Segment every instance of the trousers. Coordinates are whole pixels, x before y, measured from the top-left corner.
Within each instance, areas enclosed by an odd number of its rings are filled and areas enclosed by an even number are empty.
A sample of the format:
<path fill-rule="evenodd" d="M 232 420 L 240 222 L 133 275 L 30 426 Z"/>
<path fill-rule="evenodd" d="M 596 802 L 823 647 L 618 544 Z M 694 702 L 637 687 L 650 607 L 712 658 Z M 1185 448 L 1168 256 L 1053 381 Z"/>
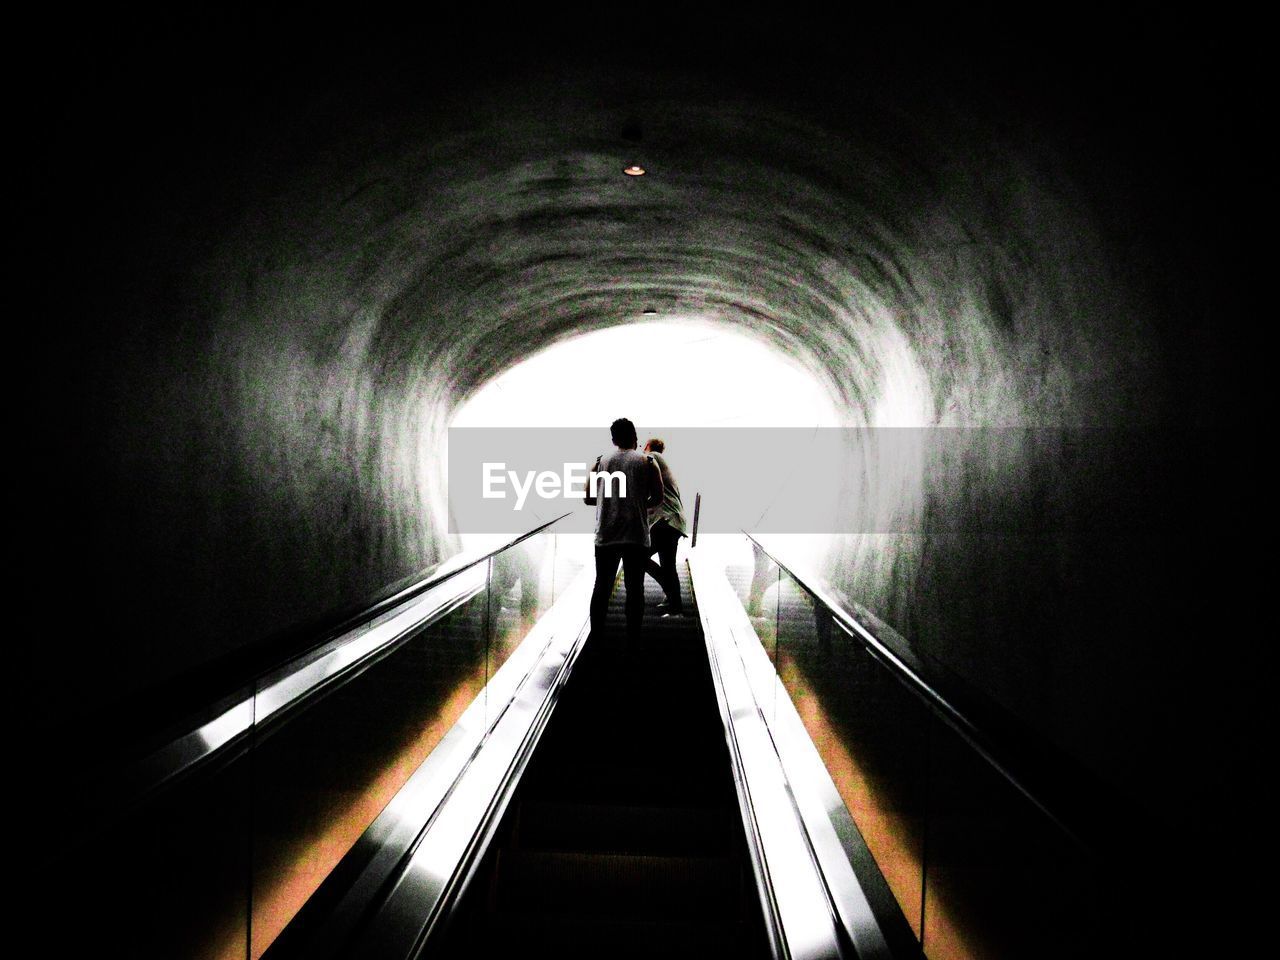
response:
<path fill-rule="evenodd" d="M 646 558 L 645 570 L 662 588 L 673 612 L 681 611 L 682 605 L 679 578 L 676 565 L 676 555 L 681 534 L 664 519 L 657 522 L 650 530 L 651 546 L 649 550 L 649 556 L 656 552 L 658 556 L 658 563 Z"/>
<path fill-rule="evenodd" d="M 610 544 L 595 547 L 596 576 L 590 607 L 591 628 L 593 632 L 603 631 L 609 601 L 620 561 L 623 567 L 625 596 L 626 635 L 629 641 L 638 640 L 643 620 L 644 604 L 644 583 L 645 565 L 650 549 L 640 544 Z"/>

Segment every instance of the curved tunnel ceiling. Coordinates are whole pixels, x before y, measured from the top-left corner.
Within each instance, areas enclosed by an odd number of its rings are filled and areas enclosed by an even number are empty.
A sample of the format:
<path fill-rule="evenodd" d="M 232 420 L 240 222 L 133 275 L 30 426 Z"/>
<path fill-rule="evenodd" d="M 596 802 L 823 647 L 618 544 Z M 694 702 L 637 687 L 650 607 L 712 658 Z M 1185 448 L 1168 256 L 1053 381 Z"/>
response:
<path fill-rule="evenodd" d="M 247 197 L 248 213 L 211 267 L 212 275 L 244 277 L 243 289 L 210 291 L 219 312 L 254 318 L 271 315 L 321 364 L 357 351 L 384 382 L 436 384 L 445 376 L 454 402 L 532 350 L 575 332 L 628 321 L 653 304 L 735 323 L 803 358 L 841 396 L 851 422 L 907 424 L 1072 421 L 1141 416 L 1136 405 L 1112 396 L 1103 412 L 1075 393 L 1082 380 L 1106 378 L 1096 347 L 1127 359 L 1111 378 L 1137 396 L 1152 360 L 1139 306 L 1087 288 L 1078 275 L 1105 276 L 1113 252 L 1094 212 L 1075 201 L 1080 187 L 1033 132 L 993 130 L 952 104 L 915 104 L 910 112 L 859 89 L 841 90 L 836 104 L 744 94 L 734 84 L 616 69 L 564 71 L 467 94 L 422 125 L 411 111 L 337 128 L 321 154 L 308 150 L 286 178 Z M 639 158 L 649 170 L 643 178 L 622 176 L 623 165 Z M 1106 315 L 1128 314 L 1120 330 Z"/>
<path fill-rule="evenodd" d="M 1056 149 L 1070 131 L 1009 117 L 975 84 L 952 91 L 865 69 L 760 85 L 744 63 L 732 70 L 548 64 L 530 54 L 512 79 L 477 78 L 439 93 L 434 72 L 382 99 L 385 87 L 368 81 L 334 100 L 316 96 L 275 106 L 275 122 L 232 153 L 233 173 L 177 185 L 203 194 L 184 228 L 201 251 L 178 265 L 178 295 L 193 312 L 173 346 L 239 416 L 212 439 L 254 475 L 283 474 L 301 503 L 326 476 L 371 466 L 391 508 L 399 511 L 415 556 L 432 549 L 418 491 L 439 502 L 438 479 L 418 472 L 450 412 L 479 386 L 532 351 L 577 332 L 632 321 L 651 305 L 735 325 L 799 359 L 831 390 L 848 424 L 892 426 L 1119 423 L 1149 421 L 1157 356 L 1144 289 L 1107 282 L 1135 238 L 1109 230 L 1095 206 L 1080 202 L 1079 164 Z M 147 301 L 134 314 L 144 329 L 174 325 Z M 125 361 L 153 367 L 153 344 L 144 338 L 141 351 Z M 623 176 L 622 167 L 639 159 L 649 170 L 644 177 Z M 196 435 L 210 426 L 194 407 Z"/>
<path fill-rule="evenodd" d="M 605 46 L 513 36 L 456 45 L 441 35 L 391 55 L 353 39 L 309 46 L 279 24 L 262 36 L 225 27 L 217 54 L 199 54 L 168 36 L 88 41 L 64 54 L 75 89 L 44 142 L 50 160 L 38 179 L 51 204 L 41 236 L 60 261 L 83 265 L 73 292 L 73 382 L 64 413 L 87 437 L 62 474 L 67 533 L 105 573 L 95 595 L 138 622 L 182 623 L 180 643 L 162 629 L 141 631 L 134 648 L 91 654 L 125 692 L 147 689 L 366 597 L 449 552 L 429 508 L 441 495 L 435 455 L 451 412 L 485 383 L 541 347 L 588 330 L 634 321 L 646 306 L 733 325 L 798 359 L 827 387 L 847 424 L 881 426 L 1165 426 L 1204 416 L 1216 379 L 1220 204 L 1231 118 L 1212 109 L 1228 78 L 1185 71 L 1184 46 L 1161 46 L 1137 28 L 1085 43 L 1086 29 L 1056 41 L 984 30 L 873 44 L 866 34 L 749 30 L 722 37 L 673 31 L 657 49 L 615 37 Z M 856 545 L 832 574 L 908 636 L 964 635 L 960 659 L 1018 701 L 1025 675 L 1071 675 L 1043 726 L 1105 753 L 1107 722 L 1077 734 L 1068 702 L 1088 673 L 1073 641 L 1032 651 L 1018 639 L 1073 605 L 1068 566 L 1087 563 L 1091 542 L 1036 560 L 1045 577 L 1041 594 L 1021 587 L 1027 555 L 949 541 Z M 998 496 L 1001 479 L 975 467 L 955 510 Z"/>

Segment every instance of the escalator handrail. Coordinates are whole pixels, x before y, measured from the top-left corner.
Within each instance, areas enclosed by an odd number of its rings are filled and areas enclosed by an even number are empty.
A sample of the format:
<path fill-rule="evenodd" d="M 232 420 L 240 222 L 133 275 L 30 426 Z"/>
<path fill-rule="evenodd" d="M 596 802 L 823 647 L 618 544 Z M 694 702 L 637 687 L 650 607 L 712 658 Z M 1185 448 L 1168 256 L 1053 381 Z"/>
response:
<path fill-rule="evenodd" d="M 563 520 L 570 513 L 565 513 L 488 550 L 457 554 L 426 571 L 418 580 L 342 622 L 321 641 L 277 668 L 262 674 L 243 687 L 240 694 L 218 702 L 126 771 L 122 786 L 126 801 L 135 801 L 241 743 L 253 728 L 286 715 L 324 690 L 336 689 L 396 646 L 409 632 L 442 617 L 479 591 L 468 572 Z M 333 659 L 357 639 L 368 638 L 375 641 L 346 662 L 328 669 L 315 669 L 328 658 Z M 398 614 L 442 587 L 441 593 L 418 614 L 397 623 Z M 376 624 L 391 625 L 392 629 L 375 638 L 369 638 Z M 268 704 L 258 702 L 264 694 L 271 694 Z"/>
<path fill-rule="evenodd" d="M 265 954 L 267 960 L 329 960 L 356 955 L 367 960 L 395 960 L 420 954 L 422 944 L 448 926 L 532 756 L 589 633 L 588 602 L 593 584 L 593 571 L 585 566 L 544 612 L 432 751 Z"/>
<path fill-rule="evenodd" d="M 710 576 L 697 553 L 688 560 L 692 589 L 729 756 L 750 865 L 772 960 L 784 960 L 798 952 L 792 947 L 801 942 L 800 956 L 836 960 L 845 955 L 827 879 L 812 852 L 803 819 L 795 805 L 795 793 L 789 784 L 768 720 L 760 711 L 747 658 L 763 649 L 757 645 L 744 651 L 739 636 L 749 635 L 758 640 L 742 608 L 722 574 Z"/>
<path fill-rule="evenodd" d="M 938 670 L 927 666 L 903 637 L 869 613 L 859 615 L 825 586 L 801 574 L 753 535 L 743 530 L 749 541 L 784 572 L 827 612 L 840 629 L 858 642 L 904 686 L 918 697 L 937 716 L 952 729 L 1003 779 L 1045 816 L 1072 841 L 1084 849 L 1089 847 L 1080 830 L 1064 816 L 1060 805 L 1047 801 L 1042 790 L 1032 785 L 1033 778 L 1024 773 L 1016 754 L 1021 752 L 989 730 L 987 725 L 975 721 L 968 711 L 956 703 L 956 698 L 943 691 L 926 676 Z M 1045 743 L 1037 746 L 1055 755 L 1060 752 Z M 1073 770 L 1073 776 L 1084 777 L 1083 770 Z M 1068 758 L 1055 756 L 1061 763 Z"/>

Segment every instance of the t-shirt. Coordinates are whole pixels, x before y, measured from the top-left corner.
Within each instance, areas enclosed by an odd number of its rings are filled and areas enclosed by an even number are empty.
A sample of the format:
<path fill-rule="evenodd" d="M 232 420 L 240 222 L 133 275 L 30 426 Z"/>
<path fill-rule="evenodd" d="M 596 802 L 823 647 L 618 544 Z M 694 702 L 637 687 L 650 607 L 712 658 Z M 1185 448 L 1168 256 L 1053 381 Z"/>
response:
<path fill-rule="evenodd" d="M 598 470 L 602 473 L 621 472 L 626 478 L 626 496 L 619 496 L 620 485 L 615 479 L 608 484 L 601 480 L 596 503 L 596 545 L 632 544 L 646 547 L 650 546 L 646 501 L 650 485 L 656 481 L 650 457 L 635 450 L 616 449 L 602 456 Z"/>
<path fill-rule="evenodd" d="M 679 490 L 663 455 L 655 451 L 648 454 L 659 467 L 663 484 L 663 500 L 658 506 L 650 508 L 649 515 L 651 525 L 664 518 L 671 527 L 683 535 L 688 535 L 688 527 Z"/>

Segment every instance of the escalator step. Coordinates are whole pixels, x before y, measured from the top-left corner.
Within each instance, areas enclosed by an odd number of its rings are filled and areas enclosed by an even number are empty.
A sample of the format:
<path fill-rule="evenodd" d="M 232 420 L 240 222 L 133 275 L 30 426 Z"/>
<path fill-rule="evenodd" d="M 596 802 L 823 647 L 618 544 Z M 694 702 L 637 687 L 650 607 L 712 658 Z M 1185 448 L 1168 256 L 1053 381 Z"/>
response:
<path fill-rule="evenodd" d="M 594 919 L 687 920 L 738 918 L 742 887 L 736 863 L 728 858 L 660 857 L 623 854 L 595 854 L 560 852 L 504 851 L 498 863 L 498 909 L 507 913 L 571 916 Z"/>
<path fill-rule="evenodd" d="M 679 769 L 691 763 L 705 765 L 708 750 L 713 751 L 718 742 L 708 731 L 709 717 L 685 714 L 645 722 L 639 718 L 618 718 L 596 712 L 582 715 L 580 722 L 584 727 L 571 740 L 567 735 L 562 748 L 546 753 L 549 764 L 559 766 L 562 762 L 600 766 L 612 764 L 641 765 Z"/>
<path fill-rule="evenodd" d="M 588 918 L 542 917 L 498 918 L 492 920 L 488 928 L 488 948 L 481 953 L 490 956 L 518 956 L 530 951 L 530 943 L 549 947 L 555 957 L 629 960 L 633 958 L 662 958 L 666 960 L 713 957 L 755 957 L 759 950 L 743 923 L 685 923 L 654 921 L 594 921 Z"/>
<path fill-rule="evenodd" d="M 546 765 L 539 771 L 535 786 L 531 783 L 530 798 L 551 799 L 567 802 L 576 801 L 589 804 L 614 803 L 626 806 L 724 806 L 732 802 L 732 783 L 725 784 L 722 772 L 711 763 L 704 762 L 701 766 L 643 765 L 636 763 L 628 766 L 580 761 L 576 763 Z"/>
<path fill-rule="evenodd" d="M 625 641 L 624 590 L 616 590 L 607 616 L 583 649 L 501 827 L 439 956 L 451 959 L 522 954 L 601 958 L 726 956 L 763 959 L 768 954 L 745 850 L 727 748 L 687 571 L 681 579 L 688 616 L 664 618 L 647 608 L 639 644 Z M 654 583 L 645 584 L 648 602 L 662 597 Z"/>
<path fill-rule="evenodd" d="M 522 807 L 519 817 L 519 846 L 524 849 L 552 849 L 588 852 L 611 852 L 647 855 L 729 856 L 732 851 L 731 813 L 719 808 L 612 806 L 565 803 L 529 802 Z"/>

